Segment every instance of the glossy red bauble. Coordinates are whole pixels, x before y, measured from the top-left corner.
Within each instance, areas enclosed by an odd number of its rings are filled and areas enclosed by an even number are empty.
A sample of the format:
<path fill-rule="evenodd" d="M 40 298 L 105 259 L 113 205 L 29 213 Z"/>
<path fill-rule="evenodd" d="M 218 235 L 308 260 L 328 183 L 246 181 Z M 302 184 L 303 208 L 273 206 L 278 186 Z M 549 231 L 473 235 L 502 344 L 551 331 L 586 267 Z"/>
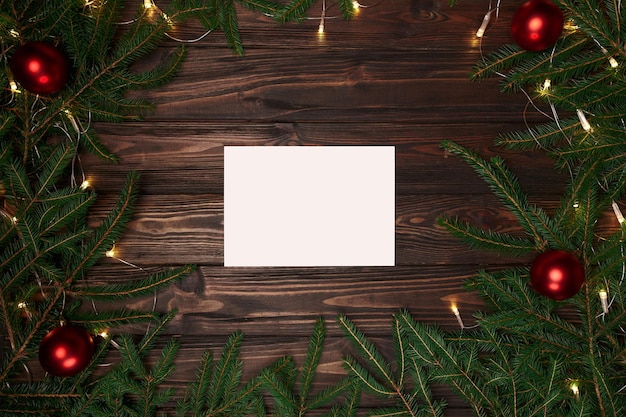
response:
<path fill-rule="evenodd" d="M 530 0 L 520 6 L 513 16 L 511 22 L 511 34 L 515 42 L 525 50 L 534 52 L 544 50 L 554 45 L 561 35 L 564 23 L 564 19 L 562 11 L 551 0 Z"/>
<path fill-rule="evenodd" d="M 563 300 L 576 295 L 584 283 L 585 277 L 584 267 L 578 258 L 569 252 L 561 250 L 550 250 L 537 256 L 531 265 L 530 274 L 531 283 L 537 292 L 549 298 L 556 300 Z"/>
<path fill-rule="evenodd" d="M 70 65 L 67 58 L 60 49 L 50 43 L 41 41 L 32 41 L 24 44 L 17 48 L 10 60 L 10 68 L 14 78 L 25 89 L 35 94 L 50 95 L 58 92 L 64 88 L 68 81 Z"/>
<path fill-rule="evenodd" d="M 39 360 L 43 368 L 49 373 L 55 376 L 64 377 L 73 376 L 85 369 L 90 362 L 94 352 L 94 344 L 91 336 L 84 328 L 72 325 L 66 325 L 55 328 L 45 335 L 41 342 L 39 349 Z"/>

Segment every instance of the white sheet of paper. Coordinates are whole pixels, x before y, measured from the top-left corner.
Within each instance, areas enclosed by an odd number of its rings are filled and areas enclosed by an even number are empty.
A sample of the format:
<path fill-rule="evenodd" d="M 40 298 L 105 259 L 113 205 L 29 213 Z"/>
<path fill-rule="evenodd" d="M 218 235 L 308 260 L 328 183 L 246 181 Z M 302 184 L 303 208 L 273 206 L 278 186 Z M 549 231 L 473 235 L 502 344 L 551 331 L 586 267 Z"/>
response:
<path fill-rule="evenodd" d="M 395 146 L 224 146 L 224 265 L 229 267 L 244 266 L 290 266 L 295 267 L 318 266 L 393 266 L 395 262 Z"/>

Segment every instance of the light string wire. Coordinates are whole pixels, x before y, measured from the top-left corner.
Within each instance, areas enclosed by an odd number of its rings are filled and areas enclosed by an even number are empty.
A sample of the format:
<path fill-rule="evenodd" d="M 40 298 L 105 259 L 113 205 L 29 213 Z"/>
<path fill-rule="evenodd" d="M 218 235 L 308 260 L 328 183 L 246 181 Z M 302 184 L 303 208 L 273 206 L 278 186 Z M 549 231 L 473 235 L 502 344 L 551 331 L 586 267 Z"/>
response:
<path fill-rule="evenodd" d="M 144 12 L 143 16 L 148 16 L 149 13 L 157 13 L 164 19 L 172 26 L 173 26 L 172 20 L 151 0 L 144 0 L 142 8 Z M 214 29 L 212 28 L 206 31 L 201 35 L 195 38 L 191 39 L 183 39 L 176 37 L 168 32 L 165 32 L 164 35 L 170 39 L 175 41 L 181 43 L 189 44 L 198 42 L 202 40 L 212 33 Z M 130 20 L 121 22 L 117 22 L 116 24 L 121 26 L 128 25 L 138 22 L 140 18 L 135 18 Z"/>

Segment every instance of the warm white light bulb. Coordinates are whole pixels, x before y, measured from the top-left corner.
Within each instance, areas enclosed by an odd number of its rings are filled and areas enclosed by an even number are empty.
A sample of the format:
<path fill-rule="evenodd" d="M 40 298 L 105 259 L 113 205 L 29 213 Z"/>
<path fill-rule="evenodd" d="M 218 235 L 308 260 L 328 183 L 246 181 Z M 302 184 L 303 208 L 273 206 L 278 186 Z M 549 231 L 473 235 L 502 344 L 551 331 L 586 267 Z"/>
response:
<path fill-rule="evenodd" d="M 476 37 L 480 38 L 483 37 L 489 23 L 491 15 L 491 11 L 484 15 L 484 17 L 481 25 L 479 28 L 476 33 Z"/>
<path fill-rule="evenodd" d="M 603 311 L 604 314 L 608 314 L 609 310 L 608 307 L 608 294 L 606 290 L 603 289 L 599 291 L 599 295 L 601 304 Z"/>
<path fill-rule="evenodd" d="M 608 60 L 611 67 L 612 68 L 616 69 L 619 65 L 617 61 L 613 56 L 609 56 Z M 603 47 L 601 47 L 601 51 L 606 55 L 609 55 L 609 52 Z"/>
<path fill-rule="evenodd" d="M 318 34 L 320 35 L 324 34 L 325 31 L 324 20 L 321 20 L 319 25 L 318 28 Z"/>
<path fill-rule="evenodd" d="M 577 382 L 572 382 L 570 386 L 570 388 L 572 392 L 577 399 L 580 398 L 580 394 L 579 387 Z"/>
<path fill-rule="evenodd" d="M 9 85 L 12 93 L 19 93 L 21 92 L 17 84 L 13 79 L 9 79 Z"/>
<path fill-rule="evenodd" d="M 451 309 L 456 318 L 458 323 L 462 330 L 465 329 L 465 326 L 462 319 L 460 315 L 460 313 L 456 305 L 454 303 L 451 307 Z"/>
<path fill-rule="evenodd" d="M 577 108 L 576 112 L 580 122 L 583 129 L 588 132 L 591 131 L 591 126 L 587 119 L 582 110 L 578 109 Z"/>
<path fill-rule="evenodd" d="M 105 252 L 106 257 L 113 258 L 115 257 L 115 247 L 114 245 L 111 249 Z"/>
<path fill-rule="evenodd" d="M 72 126 L 77 134 L 79 135 L 81 134 L 81 130 L 79 126 L 77 121 L 70 110 L 68 109 L 64 109 L 63 111 L 66 115 Z"/>
<path fill-rule="evenodd" d="M 153 0 L 144 0 L 144 8 L 146 9 L 150 9 L 155 6 L 154 5 L 152 1 Z"/>
<path fill-rule="evenodd" d="M 161 13 L 161 14 L 163 18 L 167 23 L 170 27 L 172 27 L 174 26 L 173 22 L 166 13 L 162 12 Z"/>

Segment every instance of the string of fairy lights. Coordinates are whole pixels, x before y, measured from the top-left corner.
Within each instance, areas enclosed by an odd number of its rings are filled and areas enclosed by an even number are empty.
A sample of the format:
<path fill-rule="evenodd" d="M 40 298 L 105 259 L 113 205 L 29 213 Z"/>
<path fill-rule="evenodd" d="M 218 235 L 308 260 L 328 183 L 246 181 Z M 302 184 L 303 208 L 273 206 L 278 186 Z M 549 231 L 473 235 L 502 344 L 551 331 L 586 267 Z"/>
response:
<path fill-rule="evenodd" d="M 91 124 L 91 112 L 88 112 L 88 119 L 85 127 L 80 118 L 75 117 L 72 111 L 67 108 L 62 108 L 62 114 L 66 117 L 54 125 L 70 140 L 76 143 L 81 142 L 81 137 L 87 132 Z M 84 191 L 93 190 L 94 187 L 91 180 L 87 177 L 80 161 L 80 155 L 76 153 L 72 162 L 70 177 L 70 182 L 73 187 L 77 187 Z M 165 21 L 173 32 L 176 26 L 174 21 L 152 0 L 144 0 L 142 5 L 143 11 L 142 16 L 156 22 L 157 17 Z M 319 20 L 317 34 L 320 39 L 324 37 L 326 21 L 339 18 L 340 16 L 329 16 L 327 13 L 330 8 L 327 3 L 323 0 L 320 18 L 307 18 L 307 20 Z M 107 258 L 114 260 L 143 273 L 149 273 L 144 268 L 128 261 L 121 257 L 115 244 L 104 253 Z M 22 94 L 22 89 L 8 70 L 10 98 L 7 105 L 12 103 L 18 95 Z M 214 29 L 210 29 L 194 39 L 182 39 L 169 32 L 165 32 L 166 37 L 180 43 L 195 43 L 202 40 L 212 33 Z M 20 301 L 15 304 L 21 315 L 29 319 L 33 316 L 27 301 Z M 19 219 L 4 208 L 6 207 L 0 207 L 0 216 L 9 220 L 13 226 L 17 226 Z M 102 329 L 95 334 L 118 348 L 117 344 L 110 336 L 108 329 Z M 86 0 L 84 6 L 89 10 L 95 10 L 102 4 L 101 0 Z M 356 0 L 352 2 L 354 15 L 362 8 L 368 8 L 379 4 L 381 0 L 371 5 L 363 5 Z M 20 39 L 21 35 L 16 29 L 9 29 L 8 34 L 15 39 Z M 137 22 L 139 18 L 116 23 L 121 26 L 129 25 Z M 32 379 L 32 373 L 27 363 L 22 364 L 30 381 Z M 155 290 L 152 302 L 152 311 L 156 310 L 158 294 Z M 31 108 L 33 109 L 42 102 L 37 94 Z M 44 295 L 44 285 L 38 275 L 37 280 L 40 290 Z M 46 108 L 44 103 L 39 109 L 35 111 L 33 116 L 42 111 Z M 62 311 L 65 307 L 65 290 L 63 290 L 63 296 Z M 97 307 L 92 300 L 92 308 L 97 314 Z M 8 197 L 2 192 L 5 190 L 0 190 L 0 197 Z M 112 364 L 106 363 L 99 365 L 106 367 Z M 5 66 L 8 58 L 4 54 Z M 150 328 L 149 324 L 146 329 L 146 335 Z M 14 351 L 15 346 L 11 346 Z"/>
<path fill-rule="evenodd" d="M 542 85 L 538 86 L 537 93 L 547 101 L 553 116 L 548 115 L 537 106 L 530 95 L 524 89 L 520 90 L 526 97 L 529 105 L 537 111 L 556 123 L 564 138 L 571 144 L 569 136 L 563 131 L 555 105 L 550 101 L 550 97 L 554 96 L 555 88 L 550 79 L 546 78 Z M 475 34 L 476 39 L 482 40 L 486 33 L 494 15 L 498 18 L 501 0 L 497 0 L 495 7 L 490 1 L 488 10 Z M 615 295 L 609 300 L 608 285 L 606 281 L 604 287 L 599 288 L 597 292 L 601 309 L 597 317 L 603 319 L 609 313 L 611 306 L 615 301 Z M 575 112 L 580 124 L 587 136 L 583 140 L 594 134 L 594 129 L 583 109 L 578 108 Z M 620 64 L 597 39 L 593 38 L 594 42 L 603 54 L 607 56 L 607 61 L 610 68 L 617 72 Z M 617 202 L 612 200 L 611 207 L 624 237 L 625 218 Z M 569 388 L 576 399 L 580 399 L 580 381 L 573 379 L 569 379 Z M 463 322 L 456 304 L 452 304 L 451 309 L 461 329 L 466 330 L 477 326 L 467 327 Z M 566 21 L 563 27 L 566 36 L 577 31 L 578 27 L 570 21 Z M 622 262 L 622 270 L 618 285 L 621 287 L 626 277 L 626 263 Z M 557 43 L 552 47 L 550 63 L 556 51 Z M 526 113 L 524 113 L 524 120 L 530 133 L 534 135 L 526 119 Z M 621 0 L 618 4 L 617 16 L 621 16 Z M 497 73 L 501 78 L 507 78 L 507 74 Z M 624 248 L 622 244 L 621 248 L 622 258 L 624 260 Z M 617 393 L 626 390 L 626 385 L 619 389 Z M 572 207 L 576 209 L 580 206 L 576 201 Z M 570 176 L 573 176 L 572 169 L 568 165 Z M 543 147 L 535 138 L 537 145 Z M 626 334 L 626 330 L 620 327 L 622 331 Z M 626 123 L 622 122 L 626 128 Z M 600 187 L 604 188 L 600 182 Z"/>
<path fill-rule="evenodd" d="M 555 96 L 555 88 L 550 79 L 546 78 L 542 85 L 538 86 L 536 92 L 546 99 L 551 110 L 551 115 L 544 112 L 535 105 L 531 96 L 525 91 L 521 90 L 527 97 L 529 105 L 559 125 L 559 116 L 555 106 L 551 102 L 549 98 Z M 72 113 L 69 109 L 63 109 L 64 113 L 70 126 L 61 123 L 56 126 L 71 140 L 80 141 L 81 136 L 86 132 L 91 122 L 89 117 L 86 128 Z M 490 3 L 487 11 L 473 36 L 480 41 L 486 36 L 491 24 L 498 19 L 502 0 L 497 0 L 495 4 Z M 80 163 L 80 157 L 76 155 L 76 164 L 72 166 L 71 180 L 73 185 L 79 184 L 75 174 L 78 170 L 80 177 L 80 189 L 86 191 L 94 187 L 87 177 Z M 608 293 L 609 286 L 606 285 L 598 290 L 598 294 L 601 311 L 598 317 L 602 318 L 608 314 L 616 298 Z M 326 0 L 322 0 L 322 9 L 319 17 L 307 18 L 319 20 L 317 32 L 318 36 L 323 37 L 326 32 L 326 23 L 330 20 L 340 16 L 328 16 L 329 7 Z M 174 27 L 174 23 L 170 19 L 158 6 L 153 0 L 143 0 L 143 9 L 147 15 L 156 14 L 168 22 Z M 582 109 L 576 109 L 576 114 L 583 130 L 590 136 L 594 136 L 594 128 L 588 118 L 594 115 L 589 115 Z M 144 268 L 123 259 L 119 254 L 119 250 L 114 246 L 105 253 L 106 257 L 120 262 L 132 268 L 145 272 Z M 451 310 L 461 330 L 467 330 L 479 327 L 479 325 L 467 326 L 464 322 L 458 307 L 456 303 L 451 303 Z M 598 41 L 594 39 L 600 51 L 606 55 L 609 67 L 617 71 L 621 65 L 617 59 L 609 53 L 605 47 Z M 625 218 L 617 202 L 612 201 L 612 210 L 622 230 L 624 229 Z M 213 31 L 208 30 L 197 38 L 184 40 L 167 33 L 168 38 L 181 43 L 192 43 L 201 41 Z M 15 225 L 20 220 L 4 207 L 0 207 L 0 216 Z M 14 97 L 22 92 L 19 86 L 11 76 L 9 76 L 9 89 L 12 102 Z M 580 398 L 579 381 L 571 379 L 570 388 L 575 398 Z M 19 301 L 16 305 L 27 317 L 31 315 L 26 301 Z M 370 6 L 362 4 L 355 0 L 352 3 L 356 14 L 361 9 L 378 5 L 380 1 Z M 570 22 L 565 22 L 564 31 L 573 32 L 579 29 Z M 85 7 L 97 8 L 100 0 L 86 0 Z M 619 283 L 622 284 L 626 278 L 626 265 L 623 264 Z M 113 343 L 106 328 L 98 334 Z M 18 39 L 20 35 L 14 28 L 7 33 Z M 157 296 L 155 292 L 152 309 L 156 308 Z M 134 20 L 120 23 L 121 25 L 134 23 Z M 553 56 L 557 48 L 556 44 L 552 50 Z M 567 134 L 561 129 L 564 136 L 569 140 Z M 3 193 L 0 189 L 0 197 L 6 197 Z M 619 391 L 626 389 L 625 385 Z M 505 74 L 498 75 L 506 78 Z"/>

